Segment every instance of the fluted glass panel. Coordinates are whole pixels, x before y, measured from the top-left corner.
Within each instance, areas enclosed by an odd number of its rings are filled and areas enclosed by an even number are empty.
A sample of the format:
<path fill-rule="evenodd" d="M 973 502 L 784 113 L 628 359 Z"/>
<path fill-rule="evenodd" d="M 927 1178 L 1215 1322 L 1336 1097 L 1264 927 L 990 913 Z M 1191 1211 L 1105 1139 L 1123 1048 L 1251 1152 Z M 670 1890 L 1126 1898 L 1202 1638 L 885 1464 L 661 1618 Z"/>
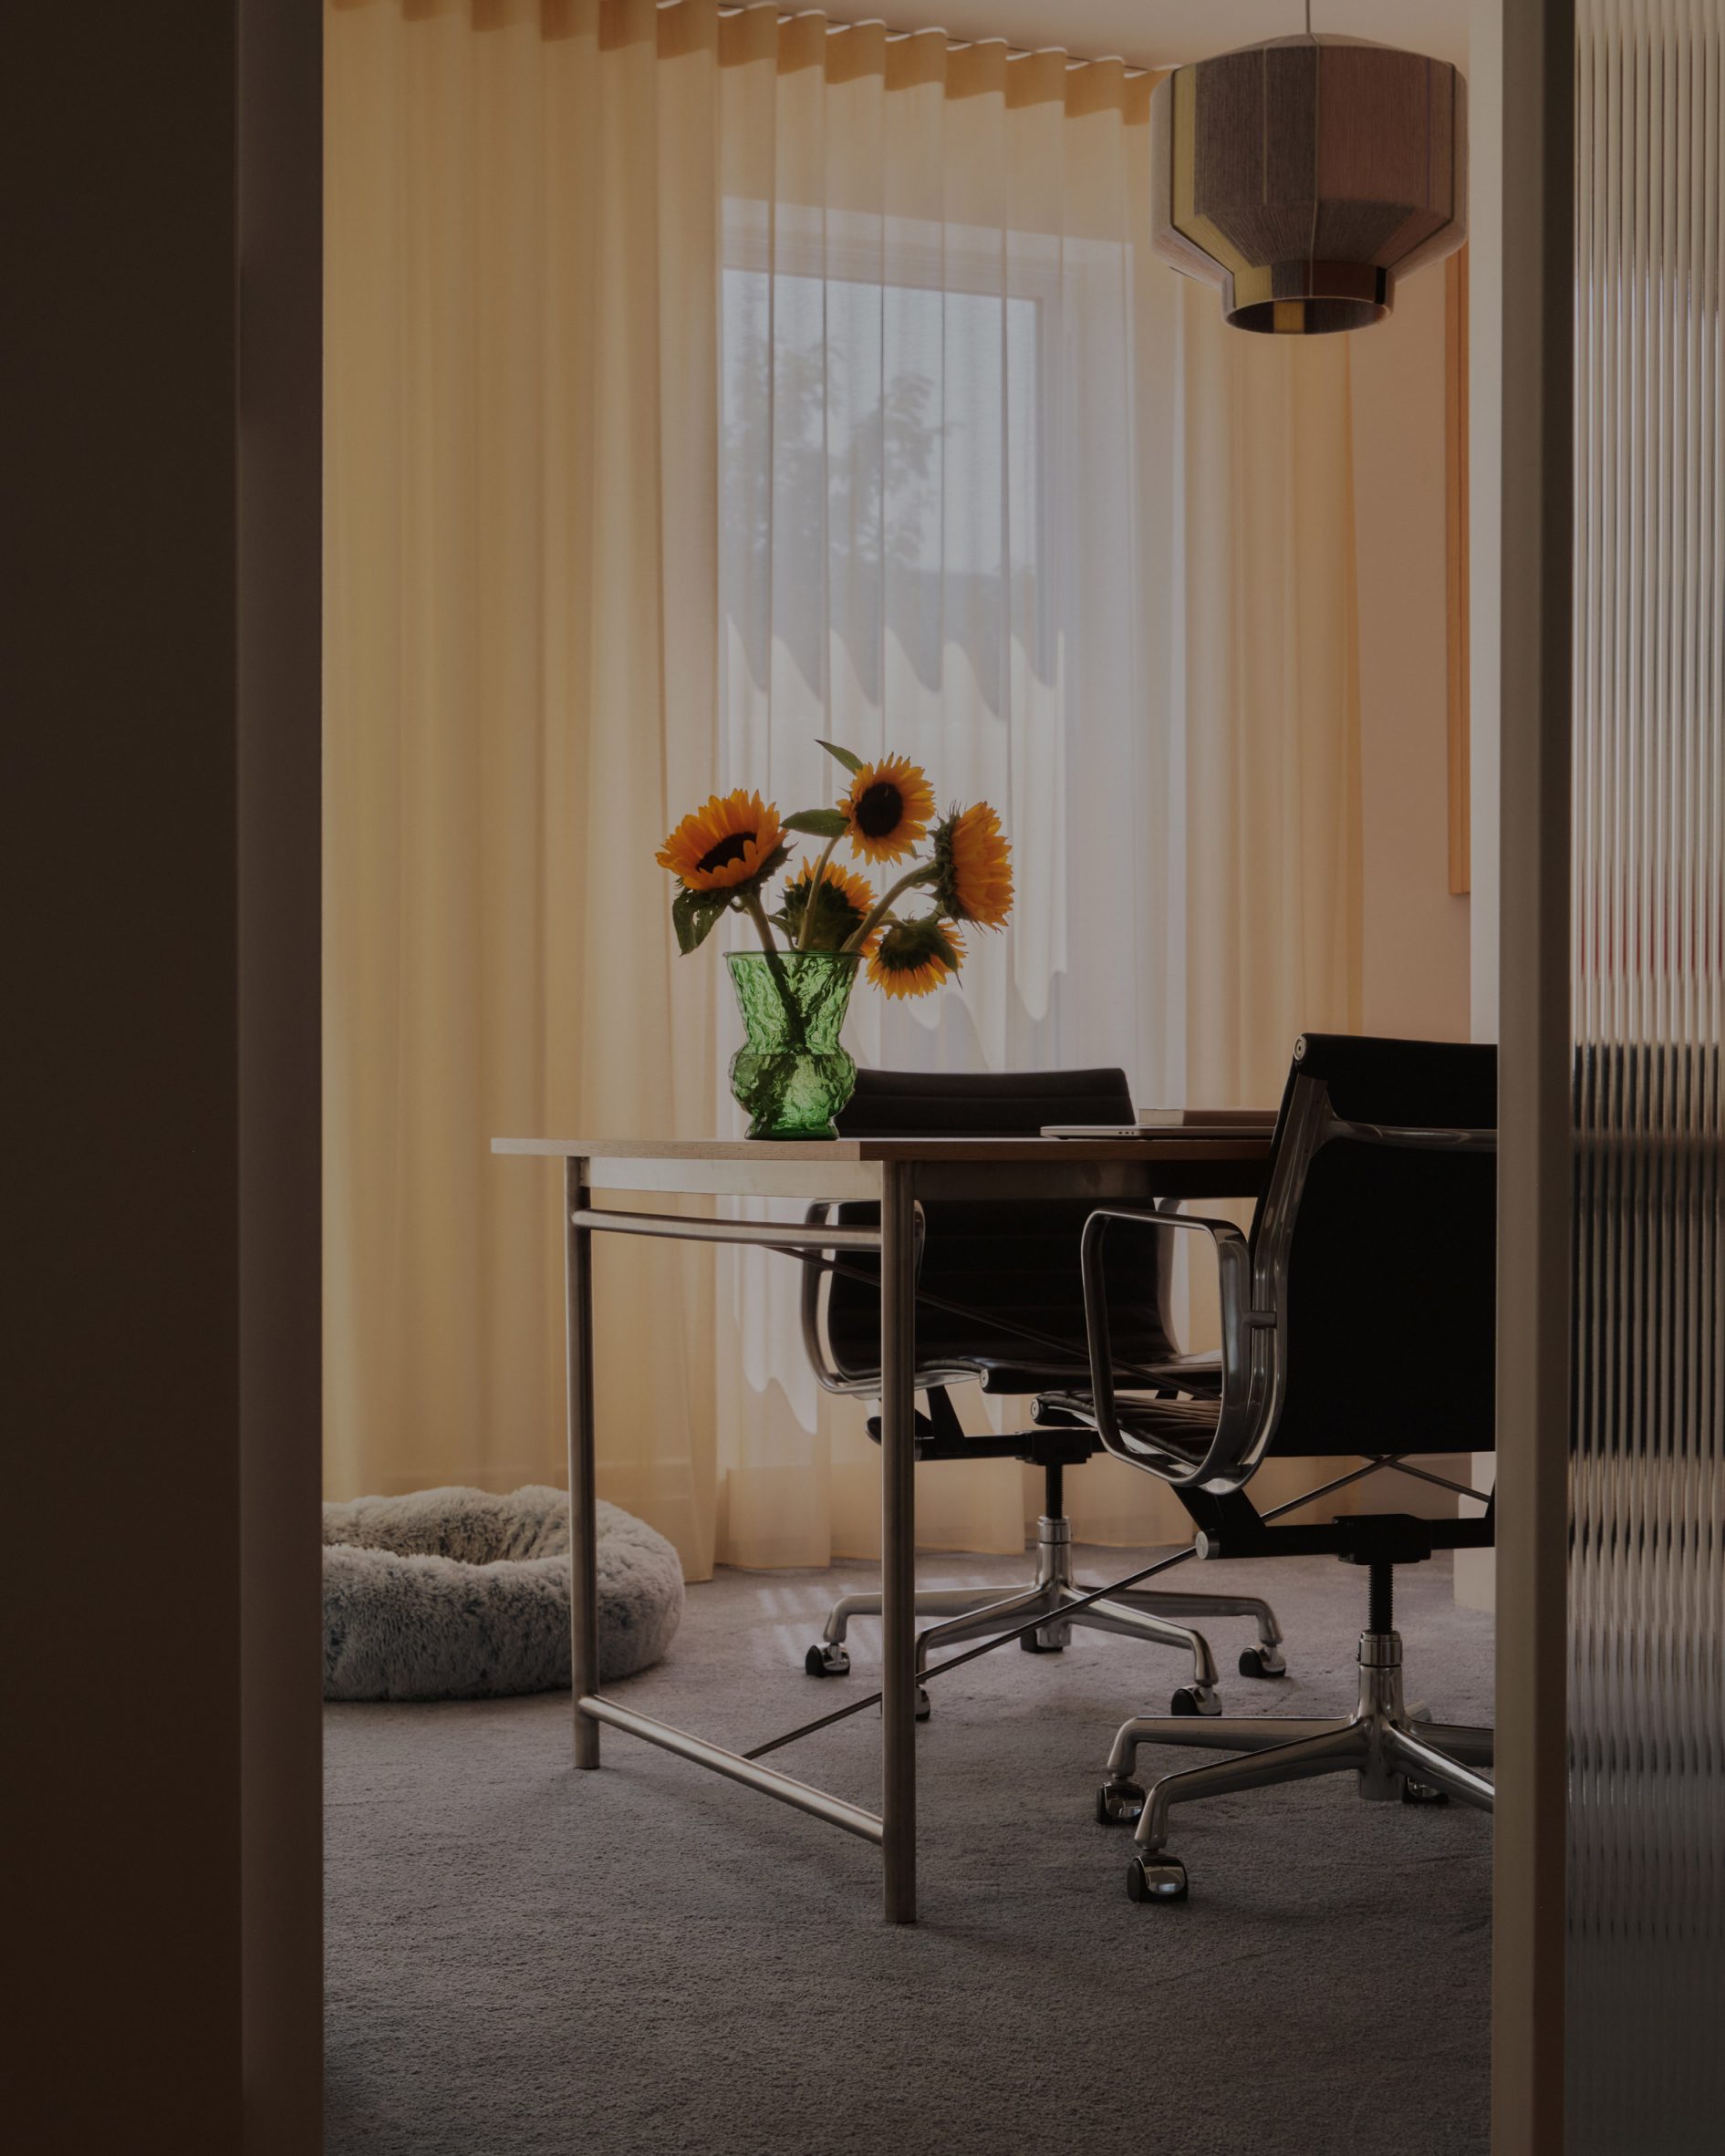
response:
<path fill-rule="evenodd" d="M 1577 508 L 1574 958 L 1578 1145 L 1572 1499 L 1567 2142 L 1575 2156 L 1661 2156 L 1725 2147 L 1725 1276 L 1721 1276 L 1721 1028 L 1725 992 L 1725 607 L 1721 441 L 1721 52 L 1725 0 L 1578 0 Z"/>

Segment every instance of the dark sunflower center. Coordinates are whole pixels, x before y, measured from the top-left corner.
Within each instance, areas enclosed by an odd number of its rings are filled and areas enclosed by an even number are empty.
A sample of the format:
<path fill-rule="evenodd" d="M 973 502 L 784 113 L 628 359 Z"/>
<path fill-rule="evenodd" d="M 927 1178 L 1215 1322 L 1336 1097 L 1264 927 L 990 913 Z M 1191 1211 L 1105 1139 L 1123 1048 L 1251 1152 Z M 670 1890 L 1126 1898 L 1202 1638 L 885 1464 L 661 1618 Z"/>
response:
<path fill-rule="evenodd" d="M 700 871 L 710 873 L 742 859 L 757 834 L 752 831 L 733 833 L 722 839 L 701 858 L 697 866 Z"/>
<path fill-rule="evenodd" d="M 889 782 L 878 781 L 868 788 L 855 803 L 853 808 L 854 820 L 864 834 L 871 838 L 880 838 L 890 834 L 904 818 L 904 799 L 899 788 Z"/>

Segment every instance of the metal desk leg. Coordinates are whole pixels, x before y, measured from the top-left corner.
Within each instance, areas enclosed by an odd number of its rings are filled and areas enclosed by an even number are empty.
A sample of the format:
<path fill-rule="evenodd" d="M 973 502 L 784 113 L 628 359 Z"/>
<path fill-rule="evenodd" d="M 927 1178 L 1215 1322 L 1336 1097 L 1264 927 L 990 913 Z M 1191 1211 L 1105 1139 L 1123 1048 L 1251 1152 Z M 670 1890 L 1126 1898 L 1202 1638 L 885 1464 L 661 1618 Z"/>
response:
<path fill-rule="evenodd" d="M 571 1653 L 574 1761 L 577 1769 L 599 1767 L 599 1723 L 582 1711 L 580 1701 L 599 1690 L 597 1572 L 596 1483 L 593 1410 L 592 1230 L 575 1226 L 573 1215 L 587 1205 L 585 1159 L 566 1160 L 565 1205 L 568 1474 L 570 1496 Z"/>
<path fill-rule="evenodd" d="M 881 1169 L 881 1421 L 882 1518 L 884 1916 L 888 1923 L 911 1923 L 916 1918 L 914 1509 L 914 1188 L 909 1167 L 888 1163 Z"/>

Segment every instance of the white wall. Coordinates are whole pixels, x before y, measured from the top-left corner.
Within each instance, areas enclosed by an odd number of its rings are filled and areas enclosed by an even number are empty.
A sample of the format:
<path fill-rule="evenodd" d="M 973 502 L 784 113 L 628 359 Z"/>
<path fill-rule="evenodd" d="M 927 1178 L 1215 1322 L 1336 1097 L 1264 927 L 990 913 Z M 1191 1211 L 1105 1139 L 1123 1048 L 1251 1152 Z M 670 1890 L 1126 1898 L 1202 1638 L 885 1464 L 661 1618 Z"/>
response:
<path fill-rule="evenodd" d="M 1361 690 L 1364 932 L 1362 1025 L 1368 1033 L 1464 1041 L 1470 1031 L 1470 901 L 1448 889 L 1448 606 L 1446 584 L 1445 278 L 1431 267 L 1399 287 L 1389 319 L 1350 339 Z"/>
<path fill-rule="evenodd" d="M 1474 0 L 1469 65 L 1470 185 L 1470 389 L 1471 812 L 1471 1035 L 1477 1041 L 1498 1038 L 1498 808 L 1501 540 L 1502 250 L 1502 0 Z"/>
<path fill-rule="evenodd" d="M 1473 0 L 1468 63 L 1470 147 L 1470 389 L 1471 816 L 1471 1038 L 1494 1042 L 1498 1036 L 1498 936 L 1500 593 L 1501 589 L 1502 194 L 1502 0 Z M 1457 1553 L 1454 1587 L 1458 1601 L 1483 1610 L 1495 1607 L 1495 1560 L 1491 1550 Z M 1493 1455 L 1480 1455 L 1474 1460 L 1474 1487 L 1489 1488 L 1496 1473 Z"/>
<path fill-rule="evenodd" d="M 1347 340 L 1351 376 L 1360 680 L 1363 871 L 1362 1028 L 1368 1032 L 1412 1038 L 1466 1040 L 1470 1031 L 1470 900 L 1449 889 L 1446 304 L 1444 275 L 1434 267 L 1399 287 L 1389 319 Z M 1435 1515 L 1450 1514 L 1455 1502 L 1429 1487 L 1400 1482 L 1375 1494 L 1368 1501 Z M 1467 1455 L 1429 1464 L 1460 1480 L 1468 1472 Z"/>

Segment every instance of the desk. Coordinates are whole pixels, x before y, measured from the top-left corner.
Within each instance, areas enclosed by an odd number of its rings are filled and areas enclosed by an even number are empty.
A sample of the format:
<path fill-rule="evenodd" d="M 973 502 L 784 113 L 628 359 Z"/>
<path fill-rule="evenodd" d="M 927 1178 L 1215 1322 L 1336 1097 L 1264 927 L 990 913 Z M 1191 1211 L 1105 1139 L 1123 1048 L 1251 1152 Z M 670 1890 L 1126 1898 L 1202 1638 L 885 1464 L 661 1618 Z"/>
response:
<path fill-rule="evenodd" d="M 916 1206 L 920 1198 L 1076 1199 L 1113 1203 L 1256 1195 L 1270 1149 L 1267 1134 L 1189 1138 L 1178 1133 L 1128 1140 L 966 1139 L 843 1139 L 826 1143 L 496 1138 L 494 1153 L 558 1159 L 564 1163 L 574 1753 L 577 1768 L 598 1768 L 602 1724 L 653 1743 L 874 1843 L 882 1849 L 885 1920 L 913 1923 L 916 1912 L 914 1519 L 914 1271 Z M 598 1676 L 592 1294 L 593 1236 L 607 1232 L 770 1247 L 792 1253 L 878 1251 L 881 1273 L 883 1721 L 882 1808 L 877 1815 L 601 1695 Z M 879 1228 L 795 1225 L 598 1208 L 592 1195 L 598 1189 L 657 1196 L 822 1199 L 878 1203 Z"/>

